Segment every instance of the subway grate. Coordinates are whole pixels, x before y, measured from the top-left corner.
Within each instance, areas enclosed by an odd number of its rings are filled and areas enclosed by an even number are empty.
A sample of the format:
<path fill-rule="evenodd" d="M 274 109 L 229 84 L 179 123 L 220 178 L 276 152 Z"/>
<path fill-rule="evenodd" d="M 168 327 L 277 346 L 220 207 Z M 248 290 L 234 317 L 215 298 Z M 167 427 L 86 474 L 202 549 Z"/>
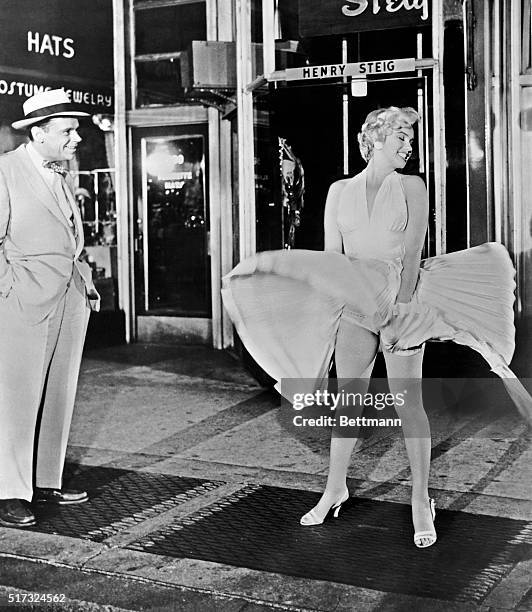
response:
<path fill-rule="evenodd" d="M 199 479 L 133 471 L 106 467 L 81 467 L 69 465 L 65 471 L 65 480 L 70 488 L 87 490 L 90 498 L 88 502 L 78 505 L 62 506 L 54 506 L 50 504 L 34 504 L 34 509 L 38 522 L 31 530 L 46 533 L 51 533 L 100 542 L 133 526 L 218 487 L 226 483 L 219 481 L 208 481 Z"/>
<path fill-rule="evenodd" d="M 530 556 L 532 535 L 529 525 L 524 521 L 460 512 L 439 510 L 436 519 L 438 541 L 434 546 L 421 550 L 414 547 L 409 505 L 395 503 L 351 498 L 337 520 L 328 518 L 322 526 L 305 527 L 299 526 L 299 517 L 317 502 L 318 496 L 310 492 L 265 486 L 251 485 L 193 514 L 130 544 L 128 548 L 171 557 L 199 559 L 258 570 L 348 584 L 371 589 L 447 600 L 481 602 L 500 579 L 506 575 L 517 561 Z"/>

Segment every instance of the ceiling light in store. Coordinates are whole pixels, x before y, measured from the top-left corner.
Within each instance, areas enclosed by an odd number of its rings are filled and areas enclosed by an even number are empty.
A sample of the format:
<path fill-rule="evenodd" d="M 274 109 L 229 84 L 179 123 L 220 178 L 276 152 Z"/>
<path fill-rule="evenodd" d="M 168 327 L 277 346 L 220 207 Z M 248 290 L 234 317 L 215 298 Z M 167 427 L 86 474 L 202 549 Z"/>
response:
<path fill-rule="evenodd" d="M 147 156 L 146 161 L 146 169 L 149 174 L 153 176 L 157 176 L 159 179 L 163 179 L 173 172 L 176 164 L 175 155 L 170 154 L 167 148 L 159 148 L 161 149 L 156 149 Z"/>

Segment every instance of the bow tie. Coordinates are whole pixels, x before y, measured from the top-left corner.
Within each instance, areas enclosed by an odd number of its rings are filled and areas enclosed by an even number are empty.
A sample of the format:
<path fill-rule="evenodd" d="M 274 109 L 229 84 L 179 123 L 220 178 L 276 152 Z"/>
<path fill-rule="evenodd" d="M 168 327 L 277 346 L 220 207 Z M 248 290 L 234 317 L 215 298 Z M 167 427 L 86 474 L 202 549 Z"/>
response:
<path fill-rule="evenodd" d="M 67 172 L 67 171 L 64 166 L 59 163 L 55 161 L 43 161 L 43 167 L 50 169 L 64 177 L 66 176 Z"/>

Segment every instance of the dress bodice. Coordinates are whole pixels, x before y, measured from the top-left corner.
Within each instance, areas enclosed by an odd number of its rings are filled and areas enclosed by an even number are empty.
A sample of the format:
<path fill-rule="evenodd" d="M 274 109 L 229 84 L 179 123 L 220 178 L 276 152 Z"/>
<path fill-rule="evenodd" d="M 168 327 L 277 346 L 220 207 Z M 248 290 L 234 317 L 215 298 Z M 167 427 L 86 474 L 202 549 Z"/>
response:
<path fill-rule="evenodd" d="M 408 217 L 407 206 L 400 174 L 393 172 L 386 176 L 375 198 L 372 210 L 368 211 L 366 191 L 366 169 L 349 181 L 341 192 L 337 216 L 337 224 L 342 237 L 345 254 L 350 258 L 367 259 L 378 259 L 384 261 L 402 261 L 405 252 L 404 235 Z"/>

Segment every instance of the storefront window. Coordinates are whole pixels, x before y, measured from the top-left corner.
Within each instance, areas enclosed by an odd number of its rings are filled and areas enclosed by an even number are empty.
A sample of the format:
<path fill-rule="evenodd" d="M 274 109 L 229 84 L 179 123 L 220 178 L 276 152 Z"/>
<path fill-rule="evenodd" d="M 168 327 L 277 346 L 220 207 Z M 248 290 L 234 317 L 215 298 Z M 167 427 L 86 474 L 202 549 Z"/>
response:
<path fill-rule="evenodd" d="M 251 22 L 251 39 L 252 43 L 262 43 L 263 38 L 262 17 L 262 0 L 250 0 Z"/>
<path fill-rule="evenodd" d="M 85 242 L 87 248 L 98 246 L 111 246 L 116 247 L 116 211 L 114 187 L 114 169 L 98 169 L 90 171 L 81 171 L 77 173 L 78 184 L 75 195 L 83 218 Z"/>
<path fill-rule="evenodd" d="M 155 0 L 140 0 L 133 4 L 135 18 L 134 51 L 136 75 L 136 95 L 135 106 L 166 105 L 179 103 L 185 100 L 185 91 L 183 87 L 181 74 L 184 67 L 184 55 L 193 40 L 206 40 L 206 5 L 204 1 L 176 0 L 169 2 L 159 2 Z"/>
<path fill-rule="evenodd" d="M 118 307 L 117 221 L 117 214 L 115 196 L 114 144 L 113 117 L 98 114 L 82 122 L 79 131 L 83 140 L 79 148 L 78 158 L 70 170 L 75 180 L 75 195 L 83 220 L 85 246 L 82 255 L 91 266 L 96 287 L 102 297 L 101 311 L 116 311 Z"/>
<path fill-rule="evenodd" d="M 255 195 L 257 227 L 261 229 L 257 233 L 257 251 L 262 251 L 283 248 L 282 232 L 283 215 L 281 198 L 279 196 L 279 164 L 274 140 L 271 133 L 270 118 L 267 112 L 262 111 L 255 113 L 254 135 L 255 169 Z"/>

